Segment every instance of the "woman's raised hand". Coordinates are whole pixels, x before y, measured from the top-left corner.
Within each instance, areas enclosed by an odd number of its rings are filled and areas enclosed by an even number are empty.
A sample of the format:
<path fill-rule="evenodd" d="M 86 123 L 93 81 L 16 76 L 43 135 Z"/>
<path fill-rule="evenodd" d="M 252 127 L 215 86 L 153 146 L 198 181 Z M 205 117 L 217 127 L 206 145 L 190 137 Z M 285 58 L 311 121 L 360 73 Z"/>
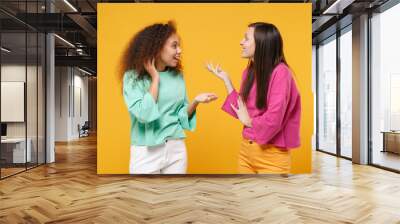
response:
<path fill-rule="evenodd" d="M 222 69 L 220 66 L 220 65 L 215 66 L 211 63 L 208 63 L 207 62 L 206 67 L 208 70 L 209 71 L 219 78 L 225 81 L 228 79 L 229 79 L 229 75 L 224 71 Z"/>
<path fill-rule="evenodd" d="M 144 63 L 144 67 L 150 76 L 154 79 L 154 78 L 158 78 L 159 73 L 158 72 L 156 69 L 155 64 L 155 60 L 154 58 L 150 60 L 148 60 Z"/>

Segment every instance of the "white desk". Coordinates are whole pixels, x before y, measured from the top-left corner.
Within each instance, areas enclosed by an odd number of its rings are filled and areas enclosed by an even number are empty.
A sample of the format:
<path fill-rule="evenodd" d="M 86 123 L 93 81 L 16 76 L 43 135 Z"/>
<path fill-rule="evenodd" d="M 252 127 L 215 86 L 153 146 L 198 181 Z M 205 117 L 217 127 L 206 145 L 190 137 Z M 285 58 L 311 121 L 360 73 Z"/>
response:
<path fill-rule="evenodd" d="M 30 138 L 27 138 L 27 146 L 26 155 L 25 152 L 25 138 L 8 138 L 4 139 L 1 139 L 1 141 L 2 147 L 7 146 L 5 147 L 13 146 L 12 151 L 13 158 L 12 162 L 15 163 L 25 163 L 25 159 L 27 158 L 27 162 L 31 162 L 31 146 L 32 142 Z M 2 150 L 3 152 L 3 147 Z"/>

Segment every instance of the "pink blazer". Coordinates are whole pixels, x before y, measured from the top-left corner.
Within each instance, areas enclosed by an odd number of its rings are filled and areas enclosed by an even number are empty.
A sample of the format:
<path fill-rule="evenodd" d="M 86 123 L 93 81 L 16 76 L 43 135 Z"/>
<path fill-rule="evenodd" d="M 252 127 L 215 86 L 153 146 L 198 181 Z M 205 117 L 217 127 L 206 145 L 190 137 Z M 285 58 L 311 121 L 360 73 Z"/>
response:
<path fill-rule="evenodd" d="M 254 83 L 251 89 L 246 103 L 247 109 L 252 120 L 252 127 L 244 127 L 242 134 L 245 139 L 252 140 L 261 145 L 271 144 L 277 147 L 288 149 L 295 148 L 300 146 L 300 130 L 301 108 L 301 101 L 299 92 L 290 69 L 284 63 L 280 63 L 274 69 L 271 76 L 266 100 L 268 105 L 260 111 L 256 106 L 256 83 Z M 235 89 L 227 97 L 222 107 L 224 111 L 236 118 L 238 117 L 229 104 L 232 104 L 237 108 L 237 100 L 239 95 Z M 247 69 L 244 69 L 242 77 L 242 85 L 247 76 Z M 243 86 L 240 87 L 242 92 Z"/>

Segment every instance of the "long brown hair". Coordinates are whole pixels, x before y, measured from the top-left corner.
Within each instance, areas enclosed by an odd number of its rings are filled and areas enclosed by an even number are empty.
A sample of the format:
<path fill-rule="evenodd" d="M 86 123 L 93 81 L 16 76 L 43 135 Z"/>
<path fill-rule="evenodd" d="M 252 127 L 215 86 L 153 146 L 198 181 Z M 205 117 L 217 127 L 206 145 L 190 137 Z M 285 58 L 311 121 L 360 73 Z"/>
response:
<path fill-rule="evenodd" d="M 158 57 L 166 42 L 168 38 L 172 35 L 177 33 L 176 27 L 174 21 L 168 21 L 166 24 L 158 23 L 148 26 L 143 29 L 134 35 L 124 53 L 121 60 L 120 79 L 123 80 L 124 73 L 129 70 L 134 70 L 138 76 L 139 79 L 143 79 L 145 76 L 150 77 L 144 67 L 144 63 L 154 58 Z M 172 68 L 166 68 L 173 70 L 177 73 L 175 74 L 181 73 L 181 65 L 179 61 L 177 66 Z"/>
<path fill-rule="evenodd" d="M 257 22 L 249 25 L 248 27 L 253 27 L 254 29 L 255 51 L 253 60 L 249 60 L 247 77 L 244 81 L 241 95 L 246 103 L 249 95 L 249 94 L 255 80 L 257 89 L 256 104 L 257 108 L 261 109 L 265 107 L 267 103 L 265 99 L 268 92 L 268 88 L 272 72 L 279 63 L 283 63 L 287 65 L 283 50 L 283 41 L 279 31 L 275 25 L 262 22 Z"/>

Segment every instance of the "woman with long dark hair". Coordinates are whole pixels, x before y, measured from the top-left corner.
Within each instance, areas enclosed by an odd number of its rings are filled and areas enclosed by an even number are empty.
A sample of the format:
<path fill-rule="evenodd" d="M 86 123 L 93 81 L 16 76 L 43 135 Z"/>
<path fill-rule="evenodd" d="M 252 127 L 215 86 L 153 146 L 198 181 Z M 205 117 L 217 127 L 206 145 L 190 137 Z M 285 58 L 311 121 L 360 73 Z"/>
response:
<path fill-rule="evenodd" d="M 166 24 L 157 23 L 146 27 L 135 35 L 127 48 L 123 58 L 121 77 L 123 81 L 123 94 L 131 119 L 131 139 L 129 173 L 134 174 L 186 174 L 187 162 L 187 157 L 184 139 L 186 137 L 184 129 L 193 131 L 196 125 L 196 108 L 199 103 L 207 103 L 216 99 L 216 95 L 211 93 L 204 93 L 196 96 L 192 103 L 188 102 L 185 85 L 181 70 L 180 57 L 181 53 L 180 42 L 175 26 L 171 21 Z"/>
<path fill-rule="evenodd" d="M 241 88 L 239 93 L 235 90 L 227 73 L 218 66 L 214 67 L 211 63 L 207 65 L 208 70 L 224 81 L 228 94 L 222 109 L 231 115 L 239 119 L 244 126 L 242 134 L 243 138 L 240 149 L 239 158 L 239 173 L 289 173 L 291 165 L 290 150 L 300 146 L 300 122 L 301 108 L 300 95 L 291 71 L 285 60 L 283 49 L 283 41 L 279 31 L 273 24 L 258 22 L 249 25 L 244 38 L 240 44 L 242 48 L 242 57 L 249 60 L 248 65 L 243 72 Z"/>

